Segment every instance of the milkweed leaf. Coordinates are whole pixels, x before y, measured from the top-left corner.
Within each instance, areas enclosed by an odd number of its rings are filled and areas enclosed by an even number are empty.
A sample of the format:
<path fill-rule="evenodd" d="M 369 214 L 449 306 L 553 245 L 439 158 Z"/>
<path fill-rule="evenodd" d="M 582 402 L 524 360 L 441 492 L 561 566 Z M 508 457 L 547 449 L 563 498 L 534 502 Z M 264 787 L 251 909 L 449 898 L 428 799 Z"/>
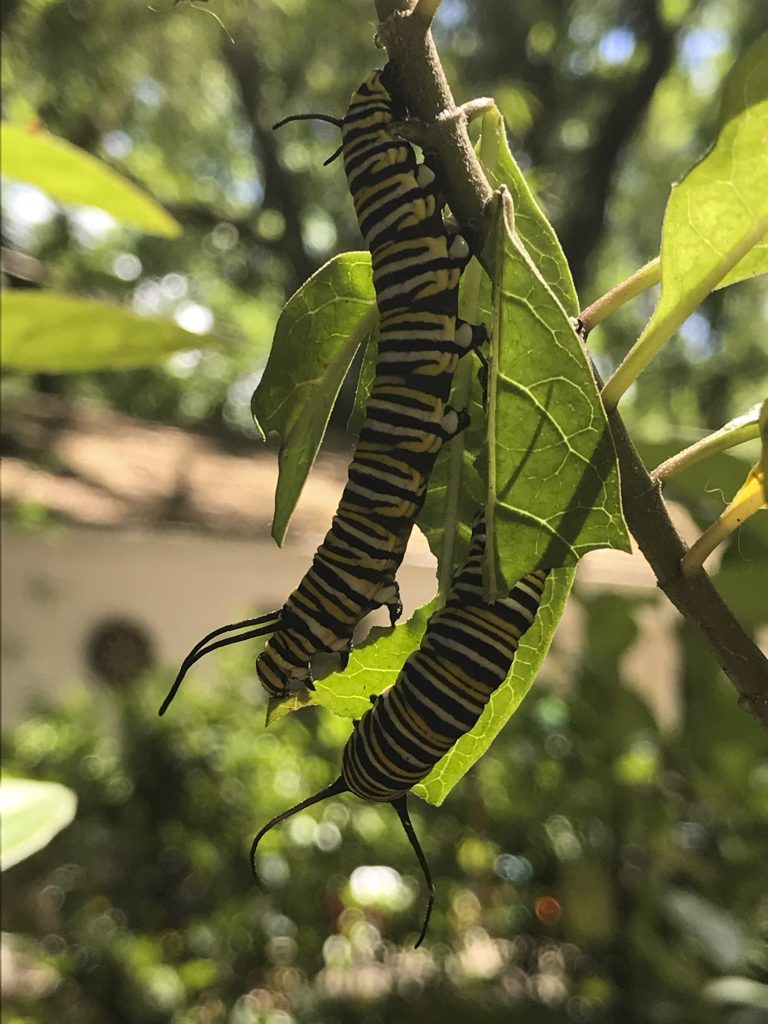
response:
<path fill-rule="evenodd" d="M 582 345 L 569 318 L 533 262 L 517 230 L 511 198 L 503 191 L 496 202 L 498 215 L 487 255 L 494 274 L 491 318 L 492 340 L 488 395 L 487 474 L 486 520 L 489 540 L 485 570 L 487 597 L 495 599 L 533 568 L 572 565 L 587 552 L 603 546 L 629 550 L 629 539 L 622 513 L 617 462 L 601 399 Z"/>
<path fill-rule="evenodd" d="M 452 572 L 462 563 L 467 552 L 472 522 L 483 497 L 483 486 L 474 456 L 484 448 L 486 430 L 483 394 L 478 372 L 480 365 L 479 357 L 469 356 L 460 361 L 451 398 L 452 404 L 469 412 L 471 425 L 441 452 L 431 478 L 426 501 L 417 521 L 438 561 L 441 590 L 446 592 Z M 509 148 L 502 116 L 494 104 L 483 116 L 477 154 L 490 183 L 495 187 L 506 186 L 514 206 L 516 227 L 540 274 L 569 314 L 577 315 L 578 301 L 568 265 L 556 234 L 530 190 Z M 491 324 L 492 298 L 490 281 L 477 262 L 473 261 L 463 275 L 460 290 L 461 316 L 469 322 Z"/>
<path fill-rule="evenodd" d="M 673 187 L 665 212 L 661 238 L 660 273 L 661 292 L 657 308 L 632 349 L 605 388 L 604 399 L 612 407 L 682 323 L 713 290 L 768 270 L 768 137 L 768 33 L 759 38 L 735 64 L 725 83 L 720 116 L 720 130 L 712 149 Z"/>
<path fill-rule="evenodd" d="M 575 569 L 561 568 L 553 571 L 548 578 L 542 602 L 533 625 L 522 638 L 509 675 L 504 683 L 495 691 L 474 728 L 464 735 L 438 763 L 427 778 L 414 788 L 414 793 L 437 805 L 442 803 L 456 784 L 486 751 L 517 709 L 532 685 L 550 646 L 572 587 Z"/>
<path fill-rule="evenodd" d="M 272 536 L 278 544 L 282 544 L 294 509 L 320 446 L 341 385 L 360 346 L 366 343 L 378 326 L 369 252 L 351 252 L 335 257 L 318 270 L 288 301 L 279 318 L 274 341 L 263 376 L 252 398 L 251 408 L 257 427 L 263 436 L 274 431 L 282 437 Z"/>

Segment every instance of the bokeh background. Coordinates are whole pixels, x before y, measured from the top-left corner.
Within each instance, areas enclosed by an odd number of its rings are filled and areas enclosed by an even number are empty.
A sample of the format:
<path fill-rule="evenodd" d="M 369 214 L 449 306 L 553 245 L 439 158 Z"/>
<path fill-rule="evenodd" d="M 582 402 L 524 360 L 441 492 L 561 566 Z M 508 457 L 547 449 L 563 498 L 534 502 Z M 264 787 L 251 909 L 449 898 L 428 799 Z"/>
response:
<path fill-rule="evenodd" d="M 350 450 L 346 391 L 283 550 L 268 540 L 277 448 L 258 441 L 248 409 L 284 299 L 333 253 L 361 246 L 341 168 L 321 166 L 338 142 L 327 126 L 294 126 L 275 136 L 269 126 L 290 112 L 343 112 L 352 87 L 385 58 L 374 49 L 374 6 L 348 0 L 210 0 L 209 4 L 77 0 L 4 0 L 3 117 L 18 124 L 39 124 L 105 160 L 152 192 L 184 226 L 173 241 L 126 231 L 97 209 L 63 208 L 27 184 L 3 181 L 3 285 L 99 297 L 225 339 L 219 349 L 184 352 L 141 370 L 3 376 L 3 690 L 5 771 L 64 783 L 78 794 L 77 818 L 46 848 L 3 874 L 3 1015 L 8 1024 L 330 1024 L 428 1021 L 619 1022 L 630 1024 L 765 1024 L 768 1008 L 768 740 L 743 710 L 696 633 L 669 609 L 639 557 L 598 553 L 585 560 L 561 630 L 533 692 L 489 753 L 439 809 L 415 802 L 412 813 L 436 877 L 438 897 L 427 943 L 412 951 L 425 896 L 416 864 L 388 809 L 340 798 L 294 820 L 264 843 L 267 894 L 254 889 L 246 860 L 252 834 L 267 818 L 333 779 L 349 724 L 315 712 L 296 715 L 267 730 L 251 650 L 231 649 L 197 669 L 164 720 L 155 714 L 180 658 L 199 635 L 223 621 L 278 606 L 301 575 L 335 507 Z M 434 32 L 457 100 L 493 94 L 507 119 L 512 147 L 560 236 L 584 305 L 655 255 L 668 189 L 712 141 L 721 80 L 738 54 L 768 26 L 766 7 L 748 0 L 543 0 L 528 2 L 442 0 Z M 645 373 L 622 406 L 649 466 L 766 397 L 766 286 L 757 279 L 714 294 Z M 762 513 L 743 528 L 713 562 L 714 579 L 749 629 L 768 637 L 768 543 Z M 748 446 L 700 465 L 667 485 L 676 521 L 689 540 L 723 508 L 756 456 Z M 614 316 L 589 339 L 600 370 L 615 367 L 653 308 L 650 294 Z M 417 538 L 404 573 L 407 604 L 413 608 L 431 595 L 435 571 Z"/>

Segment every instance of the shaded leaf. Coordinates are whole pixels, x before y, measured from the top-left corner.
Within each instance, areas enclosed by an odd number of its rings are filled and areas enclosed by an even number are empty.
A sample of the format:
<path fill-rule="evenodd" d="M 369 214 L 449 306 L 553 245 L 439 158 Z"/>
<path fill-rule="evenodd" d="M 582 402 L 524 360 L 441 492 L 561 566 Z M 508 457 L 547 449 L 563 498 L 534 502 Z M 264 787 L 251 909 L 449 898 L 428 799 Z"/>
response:
<path fill-rule="evenodd" d="M 134 368 L 158 362 L 172 352 L 208 347 L 221 342 L 215 336 L 192 334 L 171 321 L 140 317 L 123 308 L 94 300 L 37 290 L 5 290 L 2 294 L 2 329 L 0 341 L 0 362 L 5 370 L 58 373 Z"/>
<path fill-rule="evenodd" d="M 629 550 L 629 541 L 621 509 L 618 469 L 604 410 L 586 355 L 569 318 L 537 270 L 517 232 L 509 196 L 502 194 L 498 201 L 498 219 L 487 256 L 494 272 L 491 361 L 488 393 L 487 496 L 486 513 L 489 541 L 486 563 L 486 579 L 489 598 L 504 593 L 531 568 L 573 564 L 588 551 L 605 546 Z"/>
<path fill-rule="evenodd" d="M 72 821 L 76 812 L 77 800 L 75 794 L 69 789 L 57 783 L 36 781 L 24 779 L 4 778 L 0 780 L 0 821 L 2 825 L 0 832 L 0 869 L 5 870 L 46 846 L 57 833 Z"/>
<path fill-rule="evenodd" d="M 275 430 L 282 438 L 272 535 L 278 544 L 282 544 L 295 506 L 318 451 L 340 388 L 359 346 L 367 342 L 378 323 L 369 252 L 351 252 L 335 257 L 318 270 L 288 301 L 278 321 L 273 346 L 262 378 L 252 398 L 252 413 L 262 437 Z"/>
<path fill-rule="evenodd" d="M 438 562 L 438 578 L 440 594 L 447 594 L 454 571 L 466 558 L 474 519 L 483 497 L 483 483 L 475 465 L 476 454 L 483 447 L 486 427 L 481 388 L 478 378 L 479 361 L 476 355 L 467 355 L 459 361 L 451 394 L 451 404 L 456 408 L 467 409 L 470 419 L 469 426 L 441 450 L 430 478 L 426 499 L 416 521 Z M 463 317 L 470 322 L 483 322 L 480 294 L 488 285 L 488 280 L 477 261 L 473 260 L 464 273 L 460 287 L 460 307 Z"/>
<path fill-rule="evenodd" d="M 2 175 L 33 184 L 61 203 L 99 207 L 120 223 L 134 227 L 151 234 L 172 237 L 180 236 L 182 228 L 174 218 L 148 194 L 101 161 L 63 139 L 42 131 L 31 131 L 21 126 L 2 124 L 1 139 L 3 159 Z"/>

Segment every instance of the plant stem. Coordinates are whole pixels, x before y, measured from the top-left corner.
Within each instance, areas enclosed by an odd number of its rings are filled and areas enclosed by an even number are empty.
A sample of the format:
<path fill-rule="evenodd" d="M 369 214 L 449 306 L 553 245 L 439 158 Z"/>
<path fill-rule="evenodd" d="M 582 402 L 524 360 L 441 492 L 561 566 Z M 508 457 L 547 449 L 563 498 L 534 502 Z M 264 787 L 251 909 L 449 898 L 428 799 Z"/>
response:
<path fill-rule="evenodd" d="M 731 428 L 728 424 L 719 430 L 705 437 L 663 462 L 649 473 L 653 481 L 662 481 L 670 476 L 691 466 L 712 454 L 727 450 L 740 444 L 759 437 L 760 433 L 757 417 L 761 406 L 757 405 L 754 412 L 754 420 L 750 422 L 741 422 Z"/>
<path fill-rule="evenodd" d="M 579 317 L 587 334 L 597 325 L 622 306 L 646 290 L 659 282 L 660 276 L 660 258 L 656 257 L 639 269 L 624 281 L 617 285 L 582 311 Z"/>

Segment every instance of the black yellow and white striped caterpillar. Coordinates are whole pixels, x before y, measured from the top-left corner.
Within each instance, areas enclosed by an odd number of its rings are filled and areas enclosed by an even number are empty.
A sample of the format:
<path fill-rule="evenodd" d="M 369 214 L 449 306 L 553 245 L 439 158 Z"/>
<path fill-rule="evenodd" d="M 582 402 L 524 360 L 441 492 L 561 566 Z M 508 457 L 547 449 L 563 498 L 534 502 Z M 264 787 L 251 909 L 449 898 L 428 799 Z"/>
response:
<path fill-rule="evenodd" d="M 460 235 L 450 236 L 443 222 L 435 177 L 427 164 L 418 165 L 412 147 L 394 134 L 399 111 L 394 98 L 391 65 L 372 73 L 355 92 L 343 120 L 317 115 L 299 115 L 280 122 L 319 117 L 341 128 L 341 152 L 360 227 L 371 254 L 380 325 L 376 373 L 364 421 L 349 470 L 348 481 L 329 532 L 316 553 L 310 569 L 280 611 L 215 630 L 193 647 L 162 707 L 163 714 L 189 667 L 212 649 L 271 632 L 272 636 L 256 662 L 257 674 L 270 696 L 283 697 L 297 684 L 311 685 L 310 662 L 314 655 L 327 650 L 347 655 L 354 629 L 370 610 L 386 604 L 393 624 L 402 610 L 395 579 L 440 448 L 466 426 L 466 413 L 449 407 L 448 398 L 458 358 L 485 341 L 485 329 L 459 321 L 457 309 L 459 277 L 469 258 L 468 245 Z M 247 631 L 212 643 L 215 638 L 239 628 Z"/>
<path fill-rule="evenodd" d="M 435 764 L 477 721 L 492 695 L 508 676 L 521 637 L 532 625 L 541 601 L 548 572 L 538 569 L 520 580 L 507 597 L 488 605 L 483 599 L 482 563 L 486 541 L 484 519 L 476 519 L 468 560 L 455 577 L 446 604 L 431 617 L 419 648 L 408 657 L 393 686 L 373 701 L 373 706 L 357 724 L 344 750 L 340 777 L 327 788 L 272 819 L 256 836 L 251 851 L 253 868 L 256 875 L 255 855 L 260 840 L 273 826 L 309 806 L 339 793 L 350 792 L 366 800 L 392 803 L 421 864 L 430 893 L 426 914 L 417 947 L 424 938 L 434 898 L 434 888 L 426 859 L 413 830 L 406 803 L 408 790 L 427 776 Z"/>

